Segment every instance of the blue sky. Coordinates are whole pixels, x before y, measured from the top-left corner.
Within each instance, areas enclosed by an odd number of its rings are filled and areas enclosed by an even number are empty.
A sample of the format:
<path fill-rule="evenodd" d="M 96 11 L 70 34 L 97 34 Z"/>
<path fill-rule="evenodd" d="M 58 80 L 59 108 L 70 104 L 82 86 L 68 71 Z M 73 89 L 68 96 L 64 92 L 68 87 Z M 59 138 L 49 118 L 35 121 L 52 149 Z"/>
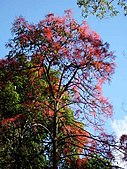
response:
<path fill-rule="evenodd" d="M 116 71 L 112 79 L 112 81 L 109 86 L 106 84 L 103 89 L 105 96 L 109 97 L 114 107 L 114 115 L 113 117 L 114 121 L 112 124 L 113 129 L 118 132 L 117 125 L 119 122 L 124 125 L 122 126 L 126 131 L 127 127 L 126 125 L 127 123 L 127 112 L 123 111 L 122 103 L 127 103 L 127 67 L 127 31 L 127 17 L 123 17 L 123 13 L 117 17 L 100 20 L 94 17 L 90 17 L 87 19 L 88 23 L 92 29 L 99 33 L 104 42 L 109 42 L 111 50 L 115 51 L 117 67 Z M 81 15 L 81 11 L 76 4 L 76 0 L 35 0 L 23 0 L 19 1 L 15 0 L 0 0 L 0 23 L 1 21 L 0 28 L 0 47 L 1 49 L 0 54 L 0 58 L 2 58 L 8 53 L 4 46 L 5 44 L 11 36 L 11 31 L 10 31 L 13 22 L 16 17 L 21 15 L 25 17 L 29 22 L 37 23 L 39 21 L 44 18 L 47 13 L 54 13 L 58 15 L 63 15 L 64 10 L 71 8 L 74 14 L 75 19 L 80 23 L 84 19 Z M 123 106 L 127 111 L 127 106 Z"/>

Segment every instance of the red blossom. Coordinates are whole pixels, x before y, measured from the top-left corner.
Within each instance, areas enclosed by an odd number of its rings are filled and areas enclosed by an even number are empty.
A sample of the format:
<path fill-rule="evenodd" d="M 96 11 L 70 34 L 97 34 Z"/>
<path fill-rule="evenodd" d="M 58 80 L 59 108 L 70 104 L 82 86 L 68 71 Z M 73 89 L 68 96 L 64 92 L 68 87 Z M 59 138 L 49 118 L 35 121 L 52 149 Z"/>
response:
<path fill-rule="evenodd" d="M 23 116 L 22 114 L 19 114 L 17 115 L 12 118 L 6 118 L 3 120 L 1 122 L 2 125 L 7 125 L 9 123 L 14 123 L 18 120 L 20 120 L 24 117 Z"/>
<path fill-rule="evenodd" d="M 50 40 L 51 40 L 52 36 L 53 36 L 51 28 L 47 27 L 47 29 L 45 26 L 44 31 L 44 33 L 47 39 Z"/>

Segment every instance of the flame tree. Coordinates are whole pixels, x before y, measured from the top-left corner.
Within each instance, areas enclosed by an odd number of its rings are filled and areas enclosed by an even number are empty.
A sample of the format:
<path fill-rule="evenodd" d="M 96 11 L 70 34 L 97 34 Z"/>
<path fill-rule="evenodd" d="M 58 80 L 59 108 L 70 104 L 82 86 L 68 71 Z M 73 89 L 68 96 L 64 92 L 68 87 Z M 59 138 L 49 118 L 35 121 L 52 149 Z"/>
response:
<path fill-rule="evenodd" d="M 90 29 L 85 21 L 80 26 L 71 15 L 71 13 L 68 9 L 63 17 L 55 17 L 54 14 L 49 14 L 37 24 L 30 24 L 22 17 L 17 18 L 13 25 L 12 32 L 14 37 L 9 42 L 6 47 L 11 48 L 6 58 L 0 60 L 0 106 L 2 131 L 3 147 L 3 161 L 2 165 L 5 165 L 4 159 L 6 158 L 6 168 L 23 168 L 21 166 L 37 168 L 39 163 L 41 168 L 70 168 L 76 166 L 80 168 L 86 163 L 91 155 L 95 159 L 107 158 L 112 159 L 111 147 L 114 143 L 113 137 L 106 135 L 103 131 L 103 127 L 105 120 L 112 115 L 112 107 L 107 98 L 103 97 L 102 92 L 102 84 L 106 81 L 110 81 L 111 76 L 114 72 L 114 57 L 113 53 L 109 51 L 109 45 L 103 42 L 97 33 Z M 98 131 L 102 134 L 98 136 L 94 136 L 83 127 Z"/>

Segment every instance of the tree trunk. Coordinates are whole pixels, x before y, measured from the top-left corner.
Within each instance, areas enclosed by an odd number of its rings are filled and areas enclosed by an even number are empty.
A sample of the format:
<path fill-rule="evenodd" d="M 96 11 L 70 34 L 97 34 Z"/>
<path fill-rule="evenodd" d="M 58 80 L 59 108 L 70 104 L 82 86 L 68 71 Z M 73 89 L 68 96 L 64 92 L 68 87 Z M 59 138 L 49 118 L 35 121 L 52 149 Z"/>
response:
<path fill-rule="evenodd" d="M 57 114 L 58 113 L 54 112 L 54 119 L 53 132 L 53 169 L 58 169 L 57 162 L 57 154 L 58 156 L 57 152 L 58 154 L 57 140 L 58 129 L 57 120 Z"/>

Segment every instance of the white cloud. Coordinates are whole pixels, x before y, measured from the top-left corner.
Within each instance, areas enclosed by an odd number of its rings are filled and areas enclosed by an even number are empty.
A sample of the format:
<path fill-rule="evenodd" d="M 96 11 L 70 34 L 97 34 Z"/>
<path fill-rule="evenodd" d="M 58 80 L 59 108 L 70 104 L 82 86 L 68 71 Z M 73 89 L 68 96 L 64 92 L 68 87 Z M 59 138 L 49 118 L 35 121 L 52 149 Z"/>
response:
<path fill-rule="evenodd" d="M 113 130 L 115 133 L 118 139 L 119 139 L 122 134 L 127 134 L 127 116 L 123 116 L 125 117 L 122 119 L 117 120 L 117 119 L 113 121 L 111 125 L 112 125 Z M 122 154 L 118 153 L 120 152 L 115 152 L 115 154 L 117 154 L 116 160 L 116 164 L 117 164 L 121 167 L 125 169 L 127 169 L 127 162 L 124 162 L 120 159 L 122 158 Z"/>
<path fill-rule="evenodd" d="M 117 137 L 117 138 L 121 138 L 119 137 L 123 134 L 127 134 L 127 116 L 123 116 L 125 117 L 123 119 L 115 120 L 112 122 L 112 126 L 113 130 L 115 133 Z"/>

